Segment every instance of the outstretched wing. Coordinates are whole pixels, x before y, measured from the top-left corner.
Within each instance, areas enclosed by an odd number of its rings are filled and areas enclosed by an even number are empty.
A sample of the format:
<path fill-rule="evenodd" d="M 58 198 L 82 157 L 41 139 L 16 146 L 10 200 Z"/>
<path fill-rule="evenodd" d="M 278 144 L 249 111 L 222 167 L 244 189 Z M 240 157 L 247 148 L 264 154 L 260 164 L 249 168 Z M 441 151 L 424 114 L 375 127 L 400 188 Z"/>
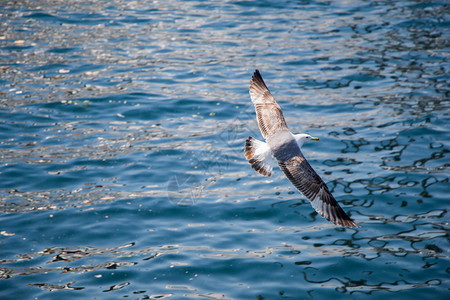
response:
<path fill-rule="evenodd" d="M 355 227 L 359 227 L 343 210 L 335 199 L 322 179 L 313 169 L 301 153 L 298 155 L 293 157 L 285 162 L 279 164 L 280 168 L 295 187 L 309 200 L 310 200 L 313 207 L 320 215 L 329 221 L 342 226 Z"/>
<path fill-rule="evenodd" d="M 254 105 L 260 130 L 265 139 L 280 130 L 287 130 L 287 126 L 281 109 L 280 107 L 271 94 L 264 82 L 259 71 L 255 70 L 254 74 L 250 83 L 249 94 L 250 92 L 251 99 Z"/>

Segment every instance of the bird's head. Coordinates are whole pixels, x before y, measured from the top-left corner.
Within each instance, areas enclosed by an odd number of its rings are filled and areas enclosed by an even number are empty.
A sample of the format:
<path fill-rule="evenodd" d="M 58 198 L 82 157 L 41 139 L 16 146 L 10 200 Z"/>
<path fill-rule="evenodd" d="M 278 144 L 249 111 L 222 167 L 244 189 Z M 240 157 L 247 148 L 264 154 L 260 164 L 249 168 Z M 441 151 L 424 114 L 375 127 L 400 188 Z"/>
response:
<path fill-rule="evenodd" d="M 302 145 L 304 144 L 311 141 L 319 141 L 319 138 L 315 137 L 310 136 L 312 135 L 305 134 L 301 133 L 303 134 L 298 134 L 294 135 L 294 137 L 296 141 L 299 146 L 300 147 L 304 146 Z"/>

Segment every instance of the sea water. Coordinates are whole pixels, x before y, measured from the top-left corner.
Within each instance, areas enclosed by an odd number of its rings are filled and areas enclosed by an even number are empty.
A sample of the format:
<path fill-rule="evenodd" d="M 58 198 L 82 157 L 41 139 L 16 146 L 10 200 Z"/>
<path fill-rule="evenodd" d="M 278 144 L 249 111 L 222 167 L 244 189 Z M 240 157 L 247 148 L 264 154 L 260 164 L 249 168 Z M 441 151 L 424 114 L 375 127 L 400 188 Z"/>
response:
<path fill-rule="evenodd" d="M 449 85 L 449 18 L 447 1 L 68 1 L 2 1 L 0 8 L 0 299 L 8 299 L 344 299 L 448 299 L 449 279 Z M 263 177 L 251 169 L 242 152 L 248 135 L 262 140 L 248 92 L 249 80 L 257 68 L 283 111 L 287 124 L 293 133 L 306 132 L 321 139 L 303 146 L 305 156 L 320 175 L 344 210 L 362 227 L 354 229 L 337 227 L 320 217 L 277 167 L 272 177 Z"/>

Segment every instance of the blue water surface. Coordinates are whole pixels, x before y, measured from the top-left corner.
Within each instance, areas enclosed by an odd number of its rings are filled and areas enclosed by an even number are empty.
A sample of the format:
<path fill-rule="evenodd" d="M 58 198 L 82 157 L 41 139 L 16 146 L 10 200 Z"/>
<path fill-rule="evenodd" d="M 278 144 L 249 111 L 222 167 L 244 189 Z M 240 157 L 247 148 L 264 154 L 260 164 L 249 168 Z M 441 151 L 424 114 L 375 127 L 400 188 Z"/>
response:
<path fill-rule="evenodd" d="M 449 17 L 447 1 L 84 1 L 26 1 L 4 1 L 0 5 L 0 284 L 0 299 L 338 299 L 449 299 L 449 171 L 450 159 Z M 304 145 L 304 153 L 346 212 L 362 227 L 352 229 L 337 227 L 320 217 L 277 168 L 272 177 L 263 177 L 251 169 L 242 152 L 247 136 L 262 139 L 248 92 L 249 81 L 254 70 L 258 68 L 282 108 L 289 127 L 294 133 L 305 132 L 320 138 L 320 142 Z"/>

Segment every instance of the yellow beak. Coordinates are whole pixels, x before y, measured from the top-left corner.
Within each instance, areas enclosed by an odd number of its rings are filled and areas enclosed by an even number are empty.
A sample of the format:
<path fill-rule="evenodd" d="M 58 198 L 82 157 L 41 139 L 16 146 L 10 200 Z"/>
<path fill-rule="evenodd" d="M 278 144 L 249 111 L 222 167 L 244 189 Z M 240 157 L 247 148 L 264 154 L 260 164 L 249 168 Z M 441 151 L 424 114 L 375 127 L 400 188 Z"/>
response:
<path fill-rule="evenodd" d="M 314 141 L 319 141 L 319 138 L 315 137 L 312 137 L 311 140 Z"/>

